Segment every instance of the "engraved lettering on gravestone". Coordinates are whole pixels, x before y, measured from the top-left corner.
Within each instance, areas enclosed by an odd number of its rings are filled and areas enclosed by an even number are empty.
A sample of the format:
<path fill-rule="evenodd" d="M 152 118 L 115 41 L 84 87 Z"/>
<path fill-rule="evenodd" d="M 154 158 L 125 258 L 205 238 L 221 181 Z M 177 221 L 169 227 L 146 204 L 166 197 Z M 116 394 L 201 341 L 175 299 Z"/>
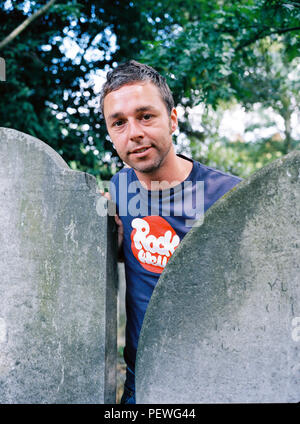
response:
<path fill-rule="evenodd" d="M 292 316 L 294 316 L 295 315 L 294 310 L 294 306 L 293 299 L 294 298 L 290 297 L 291 307 Z"/>
<path fill-rule="evenodd" d="M 276 279 L 272 285 L 269 281 L 268 283 L 271 289 L 271 292 L 273 288 L 276 284 L 278 280 Z"/>
<path fill-rule="evenodd" d="M 0 57 L 0 81 L 6 81 L 6 66 L 4 58 Z"/>
<path fill-rule="evenodd" d="M 76 225 L 73 220 L 73 217 L 69 226 L 65 227 L 65 237 L 67 241 L 70 236 L 70 240 L 75 244 L 76 244 L 76 247 L 78 247 L 78 241 L 74 239 L 74 233 L 76 226 Z"/>
<path fill-rule="evenodd" d="M 292 327 L 296 327 L 292 329 L 292 339 L 296 342 L 300 341 L 300 317 L 294 317 L 292 321 Z"/>

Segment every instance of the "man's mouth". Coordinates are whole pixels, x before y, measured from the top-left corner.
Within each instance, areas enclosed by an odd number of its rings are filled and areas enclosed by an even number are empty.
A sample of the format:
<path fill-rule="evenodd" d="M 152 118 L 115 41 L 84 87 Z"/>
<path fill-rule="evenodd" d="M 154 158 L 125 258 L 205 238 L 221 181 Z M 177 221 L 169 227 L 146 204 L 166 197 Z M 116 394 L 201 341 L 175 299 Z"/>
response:
<path fill-rule="evenodd" d="M 144 156 L 149 149 L 151 149 L 151 146 L 145 146 L 147 147 L 143 147 L 135 149 L 130 152 L 130 154 L 134 154 L 136 156 L 141 157 L 139 156 Z"/>

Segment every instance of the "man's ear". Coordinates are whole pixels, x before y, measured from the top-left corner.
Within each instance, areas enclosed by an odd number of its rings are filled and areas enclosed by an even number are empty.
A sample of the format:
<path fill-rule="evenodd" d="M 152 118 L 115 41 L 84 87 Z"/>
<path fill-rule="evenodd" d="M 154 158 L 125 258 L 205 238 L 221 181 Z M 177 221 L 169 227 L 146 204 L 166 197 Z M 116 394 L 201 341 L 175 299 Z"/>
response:
<path fill-rule="evenodd" d="M 171 112 L 170 119 L 170 134 L 173 134 L 177 128 L 178 126 L 177 112 L 175 108 L 173 108 Z"/>

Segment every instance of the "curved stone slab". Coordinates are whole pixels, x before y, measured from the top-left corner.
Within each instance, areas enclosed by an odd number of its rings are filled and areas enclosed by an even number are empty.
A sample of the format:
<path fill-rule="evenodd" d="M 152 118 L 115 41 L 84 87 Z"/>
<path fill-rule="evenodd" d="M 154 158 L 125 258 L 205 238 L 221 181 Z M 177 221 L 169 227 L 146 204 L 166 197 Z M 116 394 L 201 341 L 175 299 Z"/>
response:
<path fill-rule="evenodd" d="M 99 196 L 95 178 L 82 172 L 72 171 L 58 154 L 46 144 L 35 138 L 11 129 L 0 128 L 0 380 L 0 403 L 115 403 L 116 339 L 116 250 L 113 218 L 99 216 L 95 210 Z"/>
<path fill-rule="evenodd" d="M 163 273 L 153 294 L 144 320 L 138 348 L 136 370 L 137 403 L 300 402 L 300 152 L 294 152 L 269 165 L 238 185 L 208 210 L 203 225 L 192 229 L 175 252 Z"/>

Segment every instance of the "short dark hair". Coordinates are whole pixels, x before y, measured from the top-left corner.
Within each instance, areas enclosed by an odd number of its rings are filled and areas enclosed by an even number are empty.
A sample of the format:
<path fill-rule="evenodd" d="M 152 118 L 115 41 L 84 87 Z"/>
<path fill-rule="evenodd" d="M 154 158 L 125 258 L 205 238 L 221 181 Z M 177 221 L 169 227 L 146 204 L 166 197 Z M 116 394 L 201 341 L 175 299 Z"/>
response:
<path fill-rule="evenodd" d="M 121 64 L 116 68 L 108 72 L 106 81 L 102 88 L 100 96 L 100 106 L 102 115 L 104 118 L 104 99 L 109 93 L 118 89 L 127 84 L 132 84 L 141 81 L 150 81 L 159 89 L 162 99 L 166 106 L 169 116 L 174 106 L 174 100 L 165 78 L 161 75 L 153 68 L 151 66 L 140 63 L 134 60 L 129 61 Z"/>

